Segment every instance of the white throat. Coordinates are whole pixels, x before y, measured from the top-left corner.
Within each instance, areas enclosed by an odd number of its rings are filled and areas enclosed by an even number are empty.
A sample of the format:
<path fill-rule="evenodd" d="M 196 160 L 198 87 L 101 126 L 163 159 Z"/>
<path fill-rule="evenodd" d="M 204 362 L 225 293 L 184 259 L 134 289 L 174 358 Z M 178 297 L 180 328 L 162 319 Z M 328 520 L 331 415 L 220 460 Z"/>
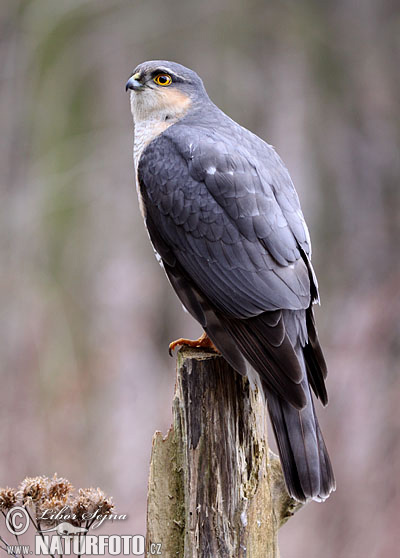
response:
<path fill-rule="evenodd" d="M 159 92 L 149 91 L 136 93 L 131 91 L 131 110 L 133 118 L 134 128 L 134 160 L 136 173 L 141 154 L 146 146 L 153 140 L 168 128 L 182 118 L 186 113 L 189 107 L 189 103 L 174 104 L 169 101 L 176 101 L 176 95 L 171 99 L 169 95 L 163 94 Z"/>
<path fill-rule="evenodd" d="M 191 103 L 189 97 L 178 91 L 161 91 L 148 88 L 144 91 L 136 92 L 132 91 L 130 96 L 132 113 L 134 126 L 134 147 L 133 152 L 136 184 L 141 212 L 145 217 L 145 209 L 140 193 L 138 177 L 138 167 L 141 156 L 145 148 L 156 138 L 172 125 L 185 116 L 190 107 Z"/>

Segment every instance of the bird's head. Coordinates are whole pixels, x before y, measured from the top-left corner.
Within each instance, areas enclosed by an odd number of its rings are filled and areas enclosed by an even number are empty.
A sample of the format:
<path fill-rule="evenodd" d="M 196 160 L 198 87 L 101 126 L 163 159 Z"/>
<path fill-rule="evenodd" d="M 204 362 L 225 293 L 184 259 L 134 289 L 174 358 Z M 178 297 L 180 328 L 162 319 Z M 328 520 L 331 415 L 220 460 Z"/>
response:
<path fill-rule="evenodd" d="M 159 60 L 145 62 L 136 67 L 126 85 L 126 90 L 131 92 L 131 109 L 135 123 L 148 120 L 166 121 L 172 123 L 182 118 L 192 108 L 208 97 L 201 79 L 195 72 L 177 63 Z"/>

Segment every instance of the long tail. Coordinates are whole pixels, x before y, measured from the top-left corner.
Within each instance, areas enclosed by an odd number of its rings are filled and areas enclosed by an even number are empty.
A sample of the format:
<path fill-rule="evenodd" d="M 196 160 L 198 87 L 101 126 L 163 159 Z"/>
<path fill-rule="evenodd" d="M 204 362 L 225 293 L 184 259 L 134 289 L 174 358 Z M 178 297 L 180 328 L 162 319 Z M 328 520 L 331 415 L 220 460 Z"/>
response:
<path fill-rule="evenodd" d="M 311 308 L 306 319 L 306 312 L 282 311 L 279 315 L 271 312 L 246 320 L 221 320 L 220 322 L 235 340 L 241 352 L 259 374 L 261 382 L 268 404 L 268 408 L 281 459 L 282 467 L 289 494 L 297 500 L 304 502 L 309 499 L 325 500 L 335 488 L 335 481 L 332 468 L 316 415 L 310 388 L 310 384 L 323 404 L 327 404 L 327 396 L 325 387 L 326 367 L 316 332 Z M 271 375 L 275 379 L 279 378 L 280 384 L 271 382 Z M 298 371 L 293 366 L 295 361 Z"/>
<path fill-rule="evenodd" d="M 307 406 L 299 410 L 272 393 L 267 393 L 268 408 L 278 447 L 287 488 L 290 495 L 297 500 L 304 502 L 309 499 L 323 500 L 327 498 L 331 491 L 335 489 L 335 480 L 331 464 L 318 422 L 309 388 L 306 381 L 304 387 L 307 392 Z"/>

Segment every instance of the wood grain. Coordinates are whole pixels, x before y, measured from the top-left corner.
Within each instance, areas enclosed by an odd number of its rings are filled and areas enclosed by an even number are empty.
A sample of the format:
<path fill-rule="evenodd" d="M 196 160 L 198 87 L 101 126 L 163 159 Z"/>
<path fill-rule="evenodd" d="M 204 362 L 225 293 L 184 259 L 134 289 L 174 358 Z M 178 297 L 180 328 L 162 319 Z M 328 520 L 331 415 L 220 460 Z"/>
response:
<path fill-rule="evenodd" d="M 251 389 L 248 381 L 233 370 L 223 358 L 212 352 L 182 348 L 178 354 L 176 387 L 173 405 L 173 424 L 165 438 L 159 431 L 154 434 L 149 481 L 147 521 L 147 552 L 150 557 L 151 543 L 161 543 L 163 558 L 278 558 L 277 534 L 279 527 L 301 506 L 287 495 L 279 460 L 268 448 L 265 403 L 257 390 Z"/>

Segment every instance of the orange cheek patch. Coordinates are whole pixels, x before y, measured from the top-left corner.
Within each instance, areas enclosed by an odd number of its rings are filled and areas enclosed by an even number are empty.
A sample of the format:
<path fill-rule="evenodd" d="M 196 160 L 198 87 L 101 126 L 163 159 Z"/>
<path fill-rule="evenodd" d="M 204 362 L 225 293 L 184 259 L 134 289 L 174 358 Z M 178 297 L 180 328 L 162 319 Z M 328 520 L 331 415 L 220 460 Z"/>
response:
<path fill-rule="evenodd" d="M 160 96 L 165 107 L 169 109 L 177 115 L 182 115 L 186 113 L 190 108 L 191 102 L 190 98 L 185 94 L 175 89 L 168 89 L 157 92 Z"/>

